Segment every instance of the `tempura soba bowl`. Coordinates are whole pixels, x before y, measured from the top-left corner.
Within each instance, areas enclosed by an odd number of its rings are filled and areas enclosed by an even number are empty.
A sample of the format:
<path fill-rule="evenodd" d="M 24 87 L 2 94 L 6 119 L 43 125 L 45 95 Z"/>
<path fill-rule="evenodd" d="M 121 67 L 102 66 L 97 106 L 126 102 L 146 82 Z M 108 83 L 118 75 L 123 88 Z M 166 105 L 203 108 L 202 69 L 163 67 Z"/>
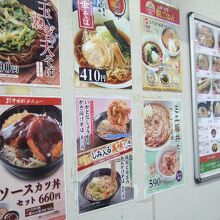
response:
<path fill-rule="evenodd" d="M 107 136 L 102 136 L 97 132 L 97 128 L 98 128 L 100 122 L 107 119 L 107 111 L 100 113 L 95 117 L 94 122 L 95 134 L 100 138 L 106 141 L 114 141 L 122 138 L 126 138 L 130 136 L 131 136 L 131 121 L 126 125 L 127 129 L 126 133 L 113 134 L 105 135 Z"/>

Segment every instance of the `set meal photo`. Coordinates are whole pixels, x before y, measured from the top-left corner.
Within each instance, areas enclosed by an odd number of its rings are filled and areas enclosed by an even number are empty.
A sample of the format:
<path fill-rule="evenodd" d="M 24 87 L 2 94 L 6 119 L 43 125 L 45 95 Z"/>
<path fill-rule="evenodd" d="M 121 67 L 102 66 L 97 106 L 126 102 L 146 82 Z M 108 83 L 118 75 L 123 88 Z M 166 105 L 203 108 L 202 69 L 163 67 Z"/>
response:
<path fill-rule="evenodd" d="M 181 43 L 179 29 L 178 25 L 174 25 L 166 23 L 163 19 L 156 19 L 156 23 L 152 17 L 147 15 L 142 17 L 142 24 L 143 26 L 141 40 L 142 71 L 143 83 L 144 89 L 148 90 L 171 91 L 179 91 L 182 85 L 181 70 Z"/>
<path fill-rule="evenodd" d="M 0 115 L 0 138 L 1 142 L 0 149 L 0 159 L 3 166 L 10 172 L 22 179 L 33 179 L 46 177 L 56 171 L 63 162 L 63 146 L 62 123 L 62 114 L 61 109 L 55 106 L 50 106 L 16 105 L 10 107 Z"/>

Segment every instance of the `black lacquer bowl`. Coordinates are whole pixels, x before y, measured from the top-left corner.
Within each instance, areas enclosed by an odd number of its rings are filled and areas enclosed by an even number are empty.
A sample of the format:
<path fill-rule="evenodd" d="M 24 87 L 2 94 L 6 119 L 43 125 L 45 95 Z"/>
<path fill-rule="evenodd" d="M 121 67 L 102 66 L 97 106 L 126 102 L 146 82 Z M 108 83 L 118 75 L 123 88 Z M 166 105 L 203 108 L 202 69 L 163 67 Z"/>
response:
<path fill-rule="evenodd" d="M 1 136 L 0 143 L 0 160 L 5 168 L 10 172 L 20 178 L 25 179 L 38 179 L 46 177 L 52 174 L 53 173 L 62 165 L 63 161 L 63 155 L 56 160 L 51 162 L 48 162 L 45 166 L 36 168 L 26 168 L 11 164 L 10 162 L 6 160 L 2 154 L 2 150 L 4 146 L 4 140 Z M 45 106 L 28 105 L 30 106 L 20 105 L 16 105 L 8 109 L 0 115 L 0 127 L 1 129 L 3 125 L 6 119 L 7 119 L 14 114 L 21 113 L 25 111 L 25 110 L 29 112 L 29 113 L 44 114 L 49 116 L 54 119 L 56 119 L 61 125 L 62 123 L 62 113 L 60 109 L 55 106 L 51 105 Z"/>

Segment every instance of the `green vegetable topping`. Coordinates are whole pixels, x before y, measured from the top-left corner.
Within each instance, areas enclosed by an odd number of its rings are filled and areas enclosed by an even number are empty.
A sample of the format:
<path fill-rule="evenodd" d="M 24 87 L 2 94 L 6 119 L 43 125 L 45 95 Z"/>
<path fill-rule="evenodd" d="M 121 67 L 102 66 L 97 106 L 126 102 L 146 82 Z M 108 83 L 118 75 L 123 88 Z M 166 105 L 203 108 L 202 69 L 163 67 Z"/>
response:
<path fill-rule="evenodd" d="M 37 31 L 32 27 L 33 21 L 33 19 L 27 8 L 21 4 L 16 0 L 0 0 L 0 52 L 17 52 L 21 51 L 23 47 L 28 46 L 30 46 L 34 41 L 36 37 L 37 33 Z"/>

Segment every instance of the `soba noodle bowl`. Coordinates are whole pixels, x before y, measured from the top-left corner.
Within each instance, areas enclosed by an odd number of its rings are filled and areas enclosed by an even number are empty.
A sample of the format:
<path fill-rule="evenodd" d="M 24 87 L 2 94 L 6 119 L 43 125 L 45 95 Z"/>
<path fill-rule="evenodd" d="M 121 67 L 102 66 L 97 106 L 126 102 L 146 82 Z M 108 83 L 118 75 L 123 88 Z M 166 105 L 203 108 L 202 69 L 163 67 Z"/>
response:
<path fill-rule="evenodd" d="M 90 181 L 86 187 L 84 196 L 93 201 L 98 201 L 106 199 L 113 195 L 116 191 L 117 191 L 118 187 L 117 181 L 112 181 L 112 180 L 111 176 L 105 175 L 106 176 L 94 177 L 91 182 Z"/>

